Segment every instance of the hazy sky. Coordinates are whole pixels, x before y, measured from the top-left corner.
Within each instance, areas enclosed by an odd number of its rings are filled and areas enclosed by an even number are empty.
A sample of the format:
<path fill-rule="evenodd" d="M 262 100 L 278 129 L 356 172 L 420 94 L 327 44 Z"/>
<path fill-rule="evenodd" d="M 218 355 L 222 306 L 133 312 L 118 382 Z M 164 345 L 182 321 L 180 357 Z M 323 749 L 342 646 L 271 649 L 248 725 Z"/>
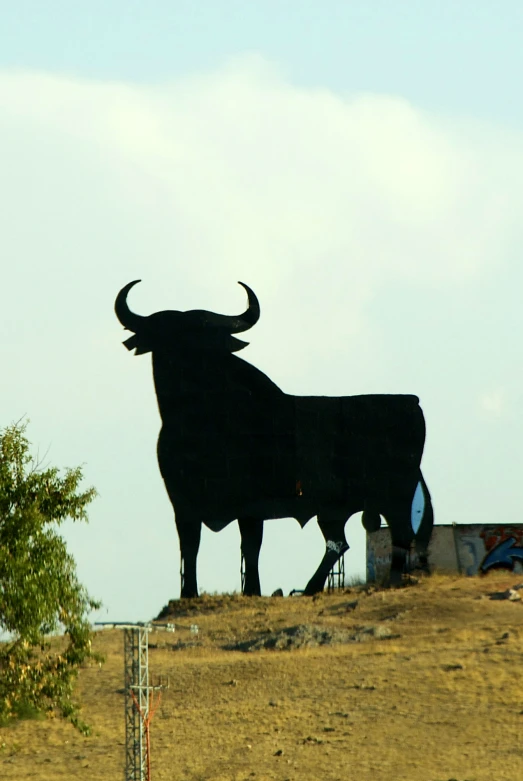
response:
<path fill-rule="evenodd" d="M 202 308 L 236 315 L 245 307 L 241 278 L 257 292 L 263 313 L 241 357 L 260 367 L 288 393 L 328 395 L 399 392 L 419 394 L 428 424 L 423 466 L 439 523 L 520 522 L 523 462 L 521 339 L 523 272 L 523 112 L 521 98 L 523 5 L 519 2 L 419 2 L 415 0 L 199 2 L 92 0 L 88 3 L 0 1 L 0 193 L 3 311 L 1 425 L 29 416 L 29 439 L 56 466 L 84 465 L 86 481 L 99 489 L 88 524 L 63 529 L 87 587 L 105 603 L 100 618 L 147 620 L 179 592 L 179 550 L 173 515 L 156 463 L 155 447 L 159 426 L 149 356 L 133 357 L 120 343 L 126 338 L 113 313 L 114 296 L 128 280 L 144 280 L 129 296 L 135 311 Z M 260 569 L 263 591 L 303 587 L 322 556 L 323 542 L 314 520 L 302 531 L 294 520 L 267 522 Z M 210 591 L 239 589 L 239 534 L 235 523 L 219 534 L 204 532 L 199 563 L 200 588 Z M 347 526 L 347 574 L 365 573 L 364 535 L 357 516 Z"/>

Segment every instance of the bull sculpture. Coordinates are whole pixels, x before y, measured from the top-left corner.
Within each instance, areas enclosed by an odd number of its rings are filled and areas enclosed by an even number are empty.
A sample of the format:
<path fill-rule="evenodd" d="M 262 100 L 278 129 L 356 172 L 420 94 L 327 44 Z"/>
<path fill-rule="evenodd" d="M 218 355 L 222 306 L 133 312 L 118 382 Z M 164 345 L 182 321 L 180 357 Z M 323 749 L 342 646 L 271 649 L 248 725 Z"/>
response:
<path fill-rule="evenodd" d="M 315 515 L 327 545 L 323 559 L 304 590 L 308 596 L 323 590 L 329 571 L 349 547 L 343 531 L 348 517 L 363 510 L 362 522 L 368 532 L 379 528 L 381 514 L 386 518 L 392 537 L 391 585 L 400 583 L 413 539 L 422 567 L 427 568 L 427 549 L 434 521 L 430 495 L 420 470 L 426 424 L 416 395 L 367 395 L 340 397 L 300 397 L 288 395 L 258 369 L 234 355 L 248 344 L 234 336 L 253 327 L 260 317 L 260 307 L 256 295 L 245 283 L 249 307 L 236 318 L 205 311 L 162 311 L 144 317 L 132 312 L 126 301 L 130 290 L 140 279 L 127 284 L 116 297 L 115 312 L 122 326 L 134 334 L 123 344 L 137 355 L 151 352 L 155 387 L 162 424 L 157 449 L 160 470 L 174 510 L 181 551 L 181 597 L 198 597 L 196 566 L 202 523 L 216 532 L 238 519 L 245 570 L 244 594 L 260 595 L 258 563 L 265 519 L 295 517 L 302 527 Z"/>

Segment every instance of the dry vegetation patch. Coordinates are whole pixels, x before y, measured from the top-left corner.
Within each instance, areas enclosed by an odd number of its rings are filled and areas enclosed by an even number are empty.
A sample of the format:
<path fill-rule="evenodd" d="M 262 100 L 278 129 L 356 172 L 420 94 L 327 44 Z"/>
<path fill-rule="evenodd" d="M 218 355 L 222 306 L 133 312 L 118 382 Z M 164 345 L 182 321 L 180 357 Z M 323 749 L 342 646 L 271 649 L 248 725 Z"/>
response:
<path fill-rule="evenodd" d="M 497 572 L 483 579 L 436 575 L 406 588 L 387 591 L 361 587 L 317 598 L 247 598 L 236 595 L 206 596 L 201 600 L 169 602 L 160 620 L 173 622 L 175 635 L 151 632 L 150 672 L 169 676 L 170 682 L 152 726 L 153 778 L 187 781 L 317 781 L 353 778 L 363 781 L 487 781 L 523 778 L 523 602 L 490 598 L 519 584 L 514 575 Z M 69 726 L 56 721 L 19 723 L 14 729 L 0 729 L 0 778 L 20 781 L 82 778 L 107 781 L 122 777 L 124 732 L 122 683 L 124 638 L 116 629 L 96 634 L 96 647 L 108 656 L 105 666 L 83 669 L 79 683 L 86 719 L 93 725 L 93 737 L 84 739 Z M 191 633 L 191 626 L 198 625 L 198 634 Z"/>

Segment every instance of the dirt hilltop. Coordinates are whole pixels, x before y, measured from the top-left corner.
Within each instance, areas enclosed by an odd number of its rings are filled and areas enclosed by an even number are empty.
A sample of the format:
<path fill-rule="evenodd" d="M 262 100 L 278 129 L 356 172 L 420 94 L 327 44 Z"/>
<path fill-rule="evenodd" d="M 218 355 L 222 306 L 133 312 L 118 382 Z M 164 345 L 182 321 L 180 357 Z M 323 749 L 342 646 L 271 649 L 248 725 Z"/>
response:
<path fill-rule="evenodd" d="M 505 781 L 523 778 L 523 603 L 520 576 L 498 571 L 481 578 L 436 575 L 395 591 L 362 586 L 316 597 L 258 598 L 224 595 L 172 601 L 160 612 L 161 620 L 175 622 L 175 633 L 150 632 L 150 671 L 170 679 L 151 726 L 153 781 L 348 781 Z M 124 756 L 123 681 L 123 637 L 117 629 L 96 633 L 96 648 L 107 655 L 107 664 L 84 669 L 77 688 L 84 704 L 83 717 L 93 725 L 93 737 L 84 738 L 69 726 L 56 720 L 23 722 L 10 729 L 0 729 L 0 777 L 6 781 L 77 779 L 112 781 L 123 777 Z"/>

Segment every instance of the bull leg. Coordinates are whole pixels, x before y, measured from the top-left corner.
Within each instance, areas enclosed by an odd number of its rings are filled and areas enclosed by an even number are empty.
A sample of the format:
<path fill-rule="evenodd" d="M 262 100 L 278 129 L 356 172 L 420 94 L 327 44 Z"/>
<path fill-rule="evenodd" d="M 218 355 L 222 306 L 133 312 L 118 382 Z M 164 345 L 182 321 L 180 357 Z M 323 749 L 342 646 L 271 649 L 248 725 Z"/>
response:
<path fill-rule="evenodd" d="M 238 523 L 241 537 L 241 550 L 245 563 L 245 583 L 243 593 L 247 596 L 261 596 L 261 590 L 258 564 L 263 535 L 263 520 L 248 518 L 238 519 Z"/>
<path fill-rule="evenodd" d="M 326 542 L 326 550 L 322 560 L 318 568 L 308 583 L 304 591 L 305 595 L 309 596 L 322 591 L 329 573 L 332 568 L 340 558 L 349 548 L 344 531 L 346 520 L 327 520 L 318 515 L 318 524 Z"/>
<path fill-rule="evenodd" d="M 198 597 L 197 574 L 197 556 L 199 548 L 201 535 L 201 522 L 196 522 L 184 523 L 177 520 L 176 522 L 179 538 L 180 545 L 181 565 L 180 573 L 181 575 L 181 598 L 189 598 Z"/>
<path fill-rule="evenodd" d="M 387 585 L 394 586 L 401 585 L 403 575 L 407 569 L 407 559 L 411 544 L 415 536 L 415 532 L 412 523 L 412 501 L 404 497 L 389 501 L 382 511 L 390 530 L 392 546 L 392 556 L 389 576 Z"/>

